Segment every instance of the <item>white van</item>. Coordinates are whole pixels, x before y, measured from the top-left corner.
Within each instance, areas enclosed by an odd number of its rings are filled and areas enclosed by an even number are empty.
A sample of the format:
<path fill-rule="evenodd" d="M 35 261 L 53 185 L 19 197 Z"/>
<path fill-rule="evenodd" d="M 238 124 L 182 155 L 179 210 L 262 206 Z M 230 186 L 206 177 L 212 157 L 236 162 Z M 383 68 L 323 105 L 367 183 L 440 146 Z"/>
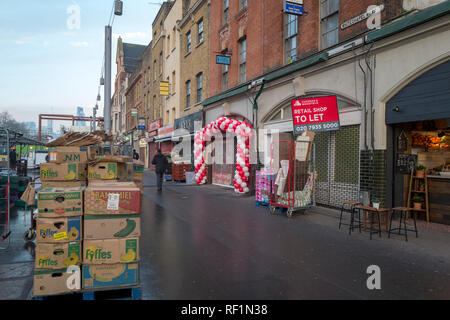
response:
<path fill-rule="evenodd" d="M 39 168 L 40 164 L 43 163 L 47 162 L 46 158 L 49 153 L 47 150 L 39 150 L 35 151 L 27 151 L 24 158 L 27 160 L 27 168 L 30 169 L 34 169 Z"/>

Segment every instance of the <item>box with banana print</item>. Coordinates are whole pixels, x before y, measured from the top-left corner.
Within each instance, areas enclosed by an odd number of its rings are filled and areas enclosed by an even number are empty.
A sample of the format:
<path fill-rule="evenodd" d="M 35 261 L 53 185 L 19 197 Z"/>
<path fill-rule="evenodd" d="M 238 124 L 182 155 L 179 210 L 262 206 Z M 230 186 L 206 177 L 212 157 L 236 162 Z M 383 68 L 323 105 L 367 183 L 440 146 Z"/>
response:
<path fill-rule="evenodd" d="M 62 243 L 39 243 L 35 250 L 35 269 L 59 269 L 67 267 L 74 265 L 81 265 L 81 240 L 76 242 Z"/>
<path fill-rule="evenodd" d="M 72 217 L 50 218 L 37 218 L 36 237 L 38 247 L 40 243 L 63 243 L 75 241 L 81 241 L 82 237 L 82 217 Z"/>
<path fill-rule="evenodd" d="M 140 236 L 140 215 L 137 214 L 133 215 L 84 215 L 84 240 L 90 240 L 114 239 L 129 238 L 135 238 Z"/>
<path fill-rule="evenodd" d="M 83 264 L 105 264 L 128 263 L 139 261 L 139 238 L 128 238 L 124 239 L 116 239 L 94 240 L 83 240 Z"/>
<path fill-rule="evenodd" d="M 66 163 L 62 164 L 50 163 L 40 163 L 40 175 L 41 181 L 77 181 L 86 180 L 86 171 L 87 163 Z"/>

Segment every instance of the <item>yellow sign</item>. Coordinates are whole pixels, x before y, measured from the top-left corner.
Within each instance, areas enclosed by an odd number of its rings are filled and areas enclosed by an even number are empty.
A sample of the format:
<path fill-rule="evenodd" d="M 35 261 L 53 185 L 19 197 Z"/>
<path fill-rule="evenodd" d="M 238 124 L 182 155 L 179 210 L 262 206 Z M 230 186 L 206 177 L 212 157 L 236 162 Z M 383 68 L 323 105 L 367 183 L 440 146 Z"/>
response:
<path fill-rule="evenodd" d="M 67 232 L 62 232 L 60 233 L 55 233 L 54 235 L 54 239 L 55 241 L 68 239 Z"/>
<path fill-rule="evenodd" d="M 160 95 L 163 96 L 169 96 L 169 82 L 165 82 L 161 81 L 160 84 Z"/>

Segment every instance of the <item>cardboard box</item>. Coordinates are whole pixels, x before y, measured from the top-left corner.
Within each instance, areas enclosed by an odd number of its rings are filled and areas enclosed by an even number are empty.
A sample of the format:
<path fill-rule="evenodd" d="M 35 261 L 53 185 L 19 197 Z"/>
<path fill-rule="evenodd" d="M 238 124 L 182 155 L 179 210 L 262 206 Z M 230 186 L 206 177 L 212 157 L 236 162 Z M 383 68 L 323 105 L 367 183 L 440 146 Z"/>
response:
<path fill-rule="evenodd" d="M 35 269 L 59 269 L 67 267 L 73 265 L 81 265 L 81 256 L 82 252 L 81 247 L 81 241 L 76 242 L 62 243 L 40 243 L 36 246 L 35 253 Z"/>
<path fill-rule="evenodd" d="M 131 238 L 140 236 L 140 215 L 86 215 L 84 218 L 84 224 L 83 228 L 84 232 L 84 239 L 91 240 L 111 239 L 122 238 Z"/>
<path fill-rule="evenodd" d="M 40 296 L 53 295 L 65 293 L 76 292 L 81 290 L 81 268 L 78 266 L 71 266 L 71 267 L 59 269 L 35 269 L 34 274 L 34 281 L 33 296 Z"/>
<path fill-rule="evenodd" d="M 59 218 L 38 218 L 36 225 L 36 241 L 46 243 L 63 243 L 82 240 L 82 217 L 63 217 Z"/>
<path fill-rule="evenodd" d="M 83 289 L 89 289 L 104 288 L 139 285 L 140 281 L 139 263 L 123 263 L 119 264 L 112 264 L 90 265 L 83 265 L 82 270 L 82 285 Z"/>
<path fill-rule="evenodd" d="M 67 181 L 86 180 L 86 163 L 66 163 L 62 164 L 50 163 L 40 163 L 40 173 L 41 181 Z"/>
<path fill-rule="evenodd" d="M 86 147 L 72 147 L 61 146 L 53 148 L 49 151 L 49 157 L 50 157 L 49 161 L 52 163 L 56 163 L 60 164 L 65 163 L 86 163 L 88 159 L 87 154 Z"/>
<path fill-rule="evenodd" d="M 99 215 L 122 214 L 139 214 L 141 211 L 141 193 L 139 188 L 132 182 L 91 182 L 85 191 L 85 214 Z"/>
<path fill-rule="evenodd" d="M 126 239 L 117 239 L 95 240 L 83 240 L 83 264 L 104 264 L 127 263 L 139 261 L 139 238 L 130 238 Z"/>
<path fill-rule="evenodd" d="M 38 192 L 38 216 L 44 218 L 70 216 L 79 216 L 83 215 L 83 203 L 84 187 L 80 187 L 78 188 L 50 188 L 44 189 Z"/>
<path fill-rule="evenodd" d="M 100 162 L 93 165 L 88 165 L 88 181 L 95 180 L 115 180 L 126 181 L 129 175 L 127 169 L 127 163 L 107 162 Z"/>
<path fill-rule="evenodd" d="M 81 180 L 79 181 L 42 181 L 42 189 L 53 188 L 73 188 L 84 187 L 88 184 L 86 180 Z"/>

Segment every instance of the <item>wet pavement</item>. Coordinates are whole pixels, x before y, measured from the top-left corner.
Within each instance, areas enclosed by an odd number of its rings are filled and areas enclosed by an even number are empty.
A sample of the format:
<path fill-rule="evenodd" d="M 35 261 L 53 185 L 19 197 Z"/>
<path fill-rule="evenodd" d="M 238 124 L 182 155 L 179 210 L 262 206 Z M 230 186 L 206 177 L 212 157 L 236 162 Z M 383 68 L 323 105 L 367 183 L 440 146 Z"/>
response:
<path fill-rule="evenodd" d="M 255 206 L 254 197 L 235 195 L 233 190 L 215 186 L 190 186 L 178 183 L 166 183 L 162 193 L 157 193 L 154 173 L 146 171 L 145 175 L 141 234 L 141 279 L 144 299 L 450 299 L 450 233 L 419 228 L 419 239 L 414 238 L 411 232 L 408 243 L 401 236 L 395 235 L 389 240 L 384 232 L 381 239 L 376 236 L 370 242 L 368 233 L 348 235 L 348 229 L 344 226 L 339 231 L 337 211 L 318 207 L 290 219 L 280 212 L 272 216 L 268 209 Z M 22 235 L 29 226 L 29 217 L 24 221 L 23 210 L 12 214 L 13 230 L 10 249 L 0 253 L 0 299 L 29 299 L 32 283 L 34 243 L 25 243 Z M 381 290 L 368 290 L 366 283 L 369 276 L 366 272 L 369 265 L 378 265 L 381 270 Z"/>

